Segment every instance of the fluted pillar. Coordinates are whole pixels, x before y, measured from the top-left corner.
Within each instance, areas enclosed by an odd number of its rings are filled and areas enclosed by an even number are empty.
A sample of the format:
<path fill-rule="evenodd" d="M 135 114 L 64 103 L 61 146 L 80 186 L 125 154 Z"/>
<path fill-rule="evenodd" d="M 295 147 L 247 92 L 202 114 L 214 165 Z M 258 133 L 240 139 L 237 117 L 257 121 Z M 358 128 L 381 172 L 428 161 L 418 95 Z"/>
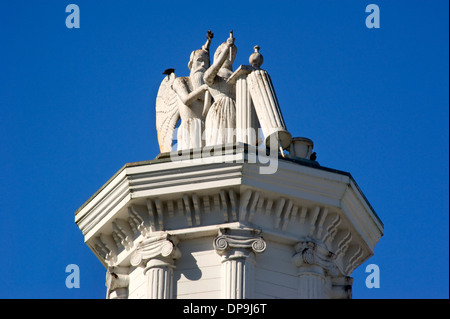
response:
<path fill-rule="evenodd" d="M 248 69 L 243 69 L 242 74 L 238 78 L 236 84 L 236 134 L 237 142 L 240 142 L 256 146 L 258 137 L 258 122 L 256 114 L 250 95 L 247 84 L 247 76 L 252 70 L 247 68 Z"/>
<path fill-rule="evenodd" d="M 292 138 L 291 134 L 287 131 L 286 127 L 279 105 L 271 79 L 267 71 L 260 69 L 256 69 L 247 76 L 247 81 L 249 90 L 254 106 L 261 128 L 265 137 L 265 144 L 269 147 L 272 138 L 284 149 L 288 147 L 291 143 Z"/>
<path fill-rule="evenodd" d="M 174 260 L 168 258 L 161 257 L 150 259 L 147 263 L 144 273 L 147 277 L 148 284 L 147 297 L 149 299 L 172 299 L 173 295 L 173 278 Z"/>
<path fill-rule="evenodd" d="M 310 267 L 305 267 L 299 270 L 298 274 L 298 299 L 322 299 L 326 298 L 325 285 L 325 277 L 321 268 L 316 266 L 308 266 Z"/>
<path fill-rule="evenodd" d="M 219 235 L 214 241 L 214 246 L 218 254 L 222 256 L 222 298 L 227 299 L 249 299 L 254 297 L 254 290 L 255 276 L 254 272 L 255 266 L 255 254 L 264 252 L 266 245 L 264 239 L 255 232 L 246 230 L 221 230 Z"/>
<path fill-rule="evenodd" d="M 322 299 L 331 297 L 327 288 L 327 278 L 335 277 L 339 275 L 339 271 L 332 259 L 333 255 L 324 248 L 312 242 L 299 242 L 295 247 L 296 254 L 293 257 L 293 263 L 298 269 L 297 275 L 298 277 L 298 298 L 303 299 Z"/>
<path fill-rule="evenodd" d="M 173 270 L 175 267 L 174 262 L 182 255 L 176 245 L 178 241 L 175 237 L 171 237 L 166 234 L 159 235 L 161 236 L 147 238 L 141 243 L 131 257 L 130 263 L 134 266 L 145 266 L 144 274 L 147 278 L 147 299 L 173 299 Z"/>

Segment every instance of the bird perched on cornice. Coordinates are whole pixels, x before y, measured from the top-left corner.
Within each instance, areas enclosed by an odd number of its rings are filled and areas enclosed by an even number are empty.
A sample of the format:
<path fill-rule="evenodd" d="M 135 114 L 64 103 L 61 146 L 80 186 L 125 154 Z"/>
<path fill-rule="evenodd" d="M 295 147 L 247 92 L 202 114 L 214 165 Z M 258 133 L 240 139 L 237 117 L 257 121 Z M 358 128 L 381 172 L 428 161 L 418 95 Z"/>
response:
<path fill-rule="evenodd" d="M 314 152 L 310 155 L 309 159 L 313 161 L 316 161 L 317 156 L 316 152 Z"/>

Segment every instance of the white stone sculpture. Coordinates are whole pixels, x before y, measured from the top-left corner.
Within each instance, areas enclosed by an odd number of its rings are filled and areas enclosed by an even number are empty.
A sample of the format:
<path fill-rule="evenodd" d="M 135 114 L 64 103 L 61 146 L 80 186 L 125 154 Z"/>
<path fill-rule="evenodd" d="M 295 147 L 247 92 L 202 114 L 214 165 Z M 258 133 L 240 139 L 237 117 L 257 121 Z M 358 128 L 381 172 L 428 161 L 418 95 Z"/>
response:
<path fill-rule="evenodd" d="M 254 70 L 248 75 L 247 80 L 250 93 L 265 139 L 266 146 L 271 147 L 275 146 L 271 144 L 271 140 L 278 142 L 276 146 L 284 149 L 288 148 L 291 143 L 292 138 L 290 133 L 287 131 L 271 79 L 267 71 L 260 69 L 263 59 L 262 55 L 259 52 L 259 46 L 254 46 L 255 52 L 251 55 L 249 60 Z"/>
<path fill-rule="evenodd" d="M 157 95 L 156 104 L 156 124 L 158 136 L 158 140 L 161 152 L 167 152 L 172 151 L 172 141 L 175 128 L 178 121 L 181 117 L 181 123 L 177 131 L 178 150 L 202 147 L 202 136 L 204 124 L 204 118 L 210 105 L 210 99 L 207 87 L 203 81 L 203 74 L 210 65 L 209 48 L 213 34 L 210 30 L 207 33 L 207 42 L 198 50 L 192 51 L 188 65 L 190 72 L 189 77 L 176 77 L 173 69 L 166 70 L 163 74 L 167 74 L 161 84 Z"/>
<path fill-rule="evenodd" d="M 241 142 L 254 145 L 258 145 L 258 130 L 260 126 L 265 137 L 266 146 L 281 150 L 289 148 L 292 139 L 291 134 L 287 131 L 271 79 L 267 71 L 260 69 L 263 59 L 258 46 L 254 47 L 255 51 L 249 58 L 251 66 L 242 65 L 233 73 L 233 63 L 236 57 L 237 51 L 232 30 L 228 39 L 216 49 L 212 65 L 210 66 L 209 49 L 213 33 L 208 30 L 207 41 L 201 49 L 192 52 L 188 66 L 190 70 L 190 77 L 176 77 L 172 69 L 165 70 L 167 75 L 160 85 L 156 101 L 156 120 L 159 144 L 161 152 L 167 152 L 172 151 L 172 140 L 177 121 L 181 116 L 181 123 L 178 129 L 177 137 L 179 150 Z M 274 140 L 276 145 L 271 145 L 270 140 Z M 211 96 L 214 102 L 211 106 Z"/>
<path fill-rule="evenodd" d="M 235 138 L 236 118 L 235 95 L 235 85 L 231 85 L 226 81 L 232 74 L 232 64 L 236 57 L 237 49 L 234 43 L 233 33 L 230 31 L 230 37 L 215 50 L 213 65 L 204 73 L 204 79 L 209 88 L 209 91 L 214 99 L 214 102 L 209 111 L 206 117 L 205 124 L 205 134 L 206 146 L 233 143 L 237 140 Z"/>

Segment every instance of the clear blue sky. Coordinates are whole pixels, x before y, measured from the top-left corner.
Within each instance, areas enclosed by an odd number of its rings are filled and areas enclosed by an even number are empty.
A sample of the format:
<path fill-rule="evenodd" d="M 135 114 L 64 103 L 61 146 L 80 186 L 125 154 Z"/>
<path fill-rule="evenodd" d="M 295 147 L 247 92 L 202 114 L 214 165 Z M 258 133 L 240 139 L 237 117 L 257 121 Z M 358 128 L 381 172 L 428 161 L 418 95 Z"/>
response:
<path fill-rule="evenodd" d="M 354 298 L 449 298 L 449 292 L 449 33 L 449 5 L 447 0 L 293 1 L 122 1 L 51 0 L 45 1 L 4 1 L 0 8 L 0 159 L 1 163 L 0 298 L 105 298 L 105 270 L 83 241 L 83 236 L 74 222 L 74 212 L 115 173 L 126 163 L 153 159 L 158 153 L 154 109 L 156 94 L 164 69 L 173 67 L 180 76 L 188 74 L 187 64 L 190 52 L 204 44 L 206 29 L 214 31 L 213 50 L 234 30 L 238 52 L 235 67 L 246 64 L 255 44 L 259 45 L 265 61 L 263 66 L 271 75 L 288 129 L 296 136 L 306 136 L 314 141 L 319 163 L 324 166 L 350 172 L 385 225 L 385 233 L 375 250 L 375 255 L 354 272 Z M 372 2 L 380 6 L 381 29 L 366 29 L 366 6 Z M 381 273 L 379 289 L 365 287 L 365 266 L 372 263 L 377 264 Z M 66 5 L 76 3 L 80 9 L 80 29 L 66 29 Z M 65 285 L 67 264 L 77 264 L 80 268 L 80 288 L 67 289 Z"/>

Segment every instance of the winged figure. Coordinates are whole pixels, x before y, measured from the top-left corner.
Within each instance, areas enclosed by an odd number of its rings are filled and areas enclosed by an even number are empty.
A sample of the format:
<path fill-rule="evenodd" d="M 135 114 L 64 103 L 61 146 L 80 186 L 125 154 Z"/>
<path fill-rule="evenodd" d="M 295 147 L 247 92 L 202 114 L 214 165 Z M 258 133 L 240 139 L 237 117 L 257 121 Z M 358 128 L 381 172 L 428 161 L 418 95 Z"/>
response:
<path fill-rule="evenodd" d="M 156 125 L 158 141 L 161 153 L 172 151 L 172 143 L 174 131 L 180 116 L 179 108 L 178 106 L 179 102 L 177 94 L 172 88 L 172 86 L 176 76 L 172 68 L 171 72 L 167 70 L 162 74 L 169 73 L 162 81 L 157 94 L 156 101 Z"/>
<path fill-rule="evenodd" d="M 201 147 L 203 146 L 203 141 L 202 137 L 204 125 L 204 119 L 211 104 L 211 98 L 208 91 L 208 86 L 204 83 L 203 76 L 210 65 L 209 52 L 209 48 L 213 34 L 210 30 L 207 33 L 207 40 L 201 49 L 192 51 L 188 65 L 190 72 L 189 77 L 177 77 L 173 69 L 168 69 L 162 73 L 167 75 L 162 81 L 157 94 L 156 103 L 156 126 L 159 144 L 161 153 L 172 151 L 173 145 L 172 146 L 173 137 L 178 120 L 181 118 L 181 123 L 177 130 L 177 150 Z"/>

